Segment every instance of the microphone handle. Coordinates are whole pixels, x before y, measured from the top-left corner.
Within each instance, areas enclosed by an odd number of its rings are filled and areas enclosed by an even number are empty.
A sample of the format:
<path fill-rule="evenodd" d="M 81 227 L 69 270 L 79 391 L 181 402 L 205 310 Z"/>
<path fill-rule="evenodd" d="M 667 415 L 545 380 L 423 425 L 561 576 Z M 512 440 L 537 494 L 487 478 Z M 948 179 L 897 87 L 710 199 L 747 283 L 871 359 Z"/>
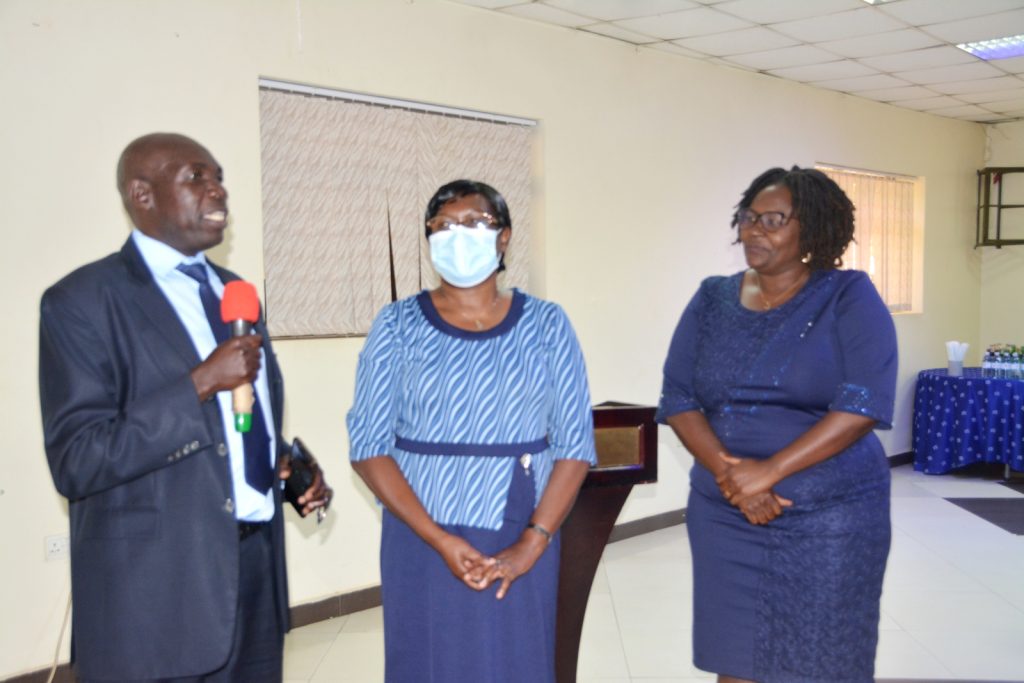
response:
<path fill-rule="evenodd" d="M 249 383 L 245 383 L 232 390 L 232 407 L 234 415 L 234 424 L 236 432 L 245 433 L 250 432 L 252 421 L 252 411 L 254 400 L 253 384 Z"/>
<path fill-rule="evenodd" d="M 232 390 L 232 401 L 235 430 L 240 433 L 250 432 L 252 420 L 252 408 L 255 400 L 252 383 L 245 383 Z M 231 332 L 234 337 L 244 336 L 250 334 L 253 326 L 251 322 L 243 319 L 231 321 Z"/>

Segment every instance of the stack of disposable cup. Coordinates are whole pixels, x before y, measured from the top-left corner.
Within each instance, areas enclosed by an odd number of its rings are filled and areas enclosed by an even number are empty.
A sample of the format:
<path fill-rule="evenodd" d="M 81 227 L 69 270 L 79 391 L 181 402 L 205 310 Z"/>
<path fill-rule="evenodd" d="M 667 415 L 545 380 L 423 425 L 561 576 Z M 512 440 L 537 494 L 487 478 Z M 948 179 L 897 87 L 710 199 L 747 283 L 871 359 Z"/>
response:
<path fill-rule="evenodd" d="M 965 342 L 951 341 L 946 341 L 948 364 L 948 374 L 951 376 L 962 376 L 963 372 L 963 361 L 970 344 Z"/>

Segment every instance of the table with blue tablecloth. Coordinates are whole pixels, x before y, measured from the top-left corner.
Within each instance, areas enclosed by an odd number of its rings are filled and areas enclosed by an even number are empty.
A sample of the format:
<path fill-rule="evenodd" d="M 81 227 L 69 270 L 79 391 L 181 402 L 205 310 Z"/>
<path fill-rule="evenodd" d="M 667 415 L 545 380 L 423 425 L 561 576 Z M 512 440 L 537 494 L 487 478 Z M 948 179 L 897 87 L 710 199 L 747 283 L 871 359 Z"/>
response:
<path fill-rule="evenodd" d="M 1024 471 L 1024 379 L 986 377 L 980 368 L 964 368 L 962 376 L 949 376 L 947 369 L 929 369 L 919 373 L 915 393 L 913 434 L 914 470 L 932 474 L 939 474 L 980 462 L 1003 463 L 1013 470 Z"/>

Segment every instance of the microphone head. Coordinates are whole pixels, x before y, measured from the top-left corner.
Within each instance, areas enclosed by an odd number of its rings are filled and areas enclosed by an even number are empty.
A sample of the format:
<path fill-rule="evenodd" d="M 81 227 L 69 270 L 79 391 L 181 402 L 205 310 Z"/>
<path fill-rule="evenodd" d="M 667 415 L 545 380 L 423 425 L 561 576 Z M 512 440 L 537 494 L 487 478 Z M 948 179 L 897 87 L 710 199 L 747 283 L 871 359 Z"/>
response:
<path fill-rule="evenodd" d="M 236 280 L 226 283 L 221 304 L 221 314 L 223 322 L 228 323 L 238 320 L 243 320 L 254 324 L 259 318 L 259 301 L 256 289 L 252 283 L 241 280 Z"/>

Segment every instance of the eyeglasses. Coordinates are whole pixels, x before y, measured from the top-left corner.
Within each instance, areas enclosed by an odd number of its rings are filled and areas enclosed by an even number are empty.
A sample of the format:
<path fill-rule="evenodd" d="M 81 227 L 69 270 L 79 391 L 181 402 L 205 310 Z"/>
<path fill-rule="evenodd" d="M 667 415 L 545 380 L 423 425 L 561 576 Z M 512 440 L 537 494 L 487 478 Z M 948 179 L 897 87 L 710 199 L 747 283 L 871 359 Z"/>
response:
<path fill-rule="evenodd" d="M 442 216 L 436 216 L 426 222 L 426 227 L 432 232 L 436 232 L 450 229 L 455 226 L 459 226 L 469 229 L 482 229 L 486 228 L 495 229 L 499 228 L 498 221 L 492 216 L 488 214 L 482 214 L 479 216 L 465 219 L 461 222 L 457 222 L 449 218 Z"/>
<path fill-rule="evenodd" d="M 771 211 L 762 213 L 758 213 L 748 209 L 737 212 L 735 220 L 740 229 L 749 229 L 759 222 L 764 230 L 770 232 L 776 231 L 780 229 L 790 222 L 793 218 L 792 213 L 788 216 L 782 212 Z"/>

